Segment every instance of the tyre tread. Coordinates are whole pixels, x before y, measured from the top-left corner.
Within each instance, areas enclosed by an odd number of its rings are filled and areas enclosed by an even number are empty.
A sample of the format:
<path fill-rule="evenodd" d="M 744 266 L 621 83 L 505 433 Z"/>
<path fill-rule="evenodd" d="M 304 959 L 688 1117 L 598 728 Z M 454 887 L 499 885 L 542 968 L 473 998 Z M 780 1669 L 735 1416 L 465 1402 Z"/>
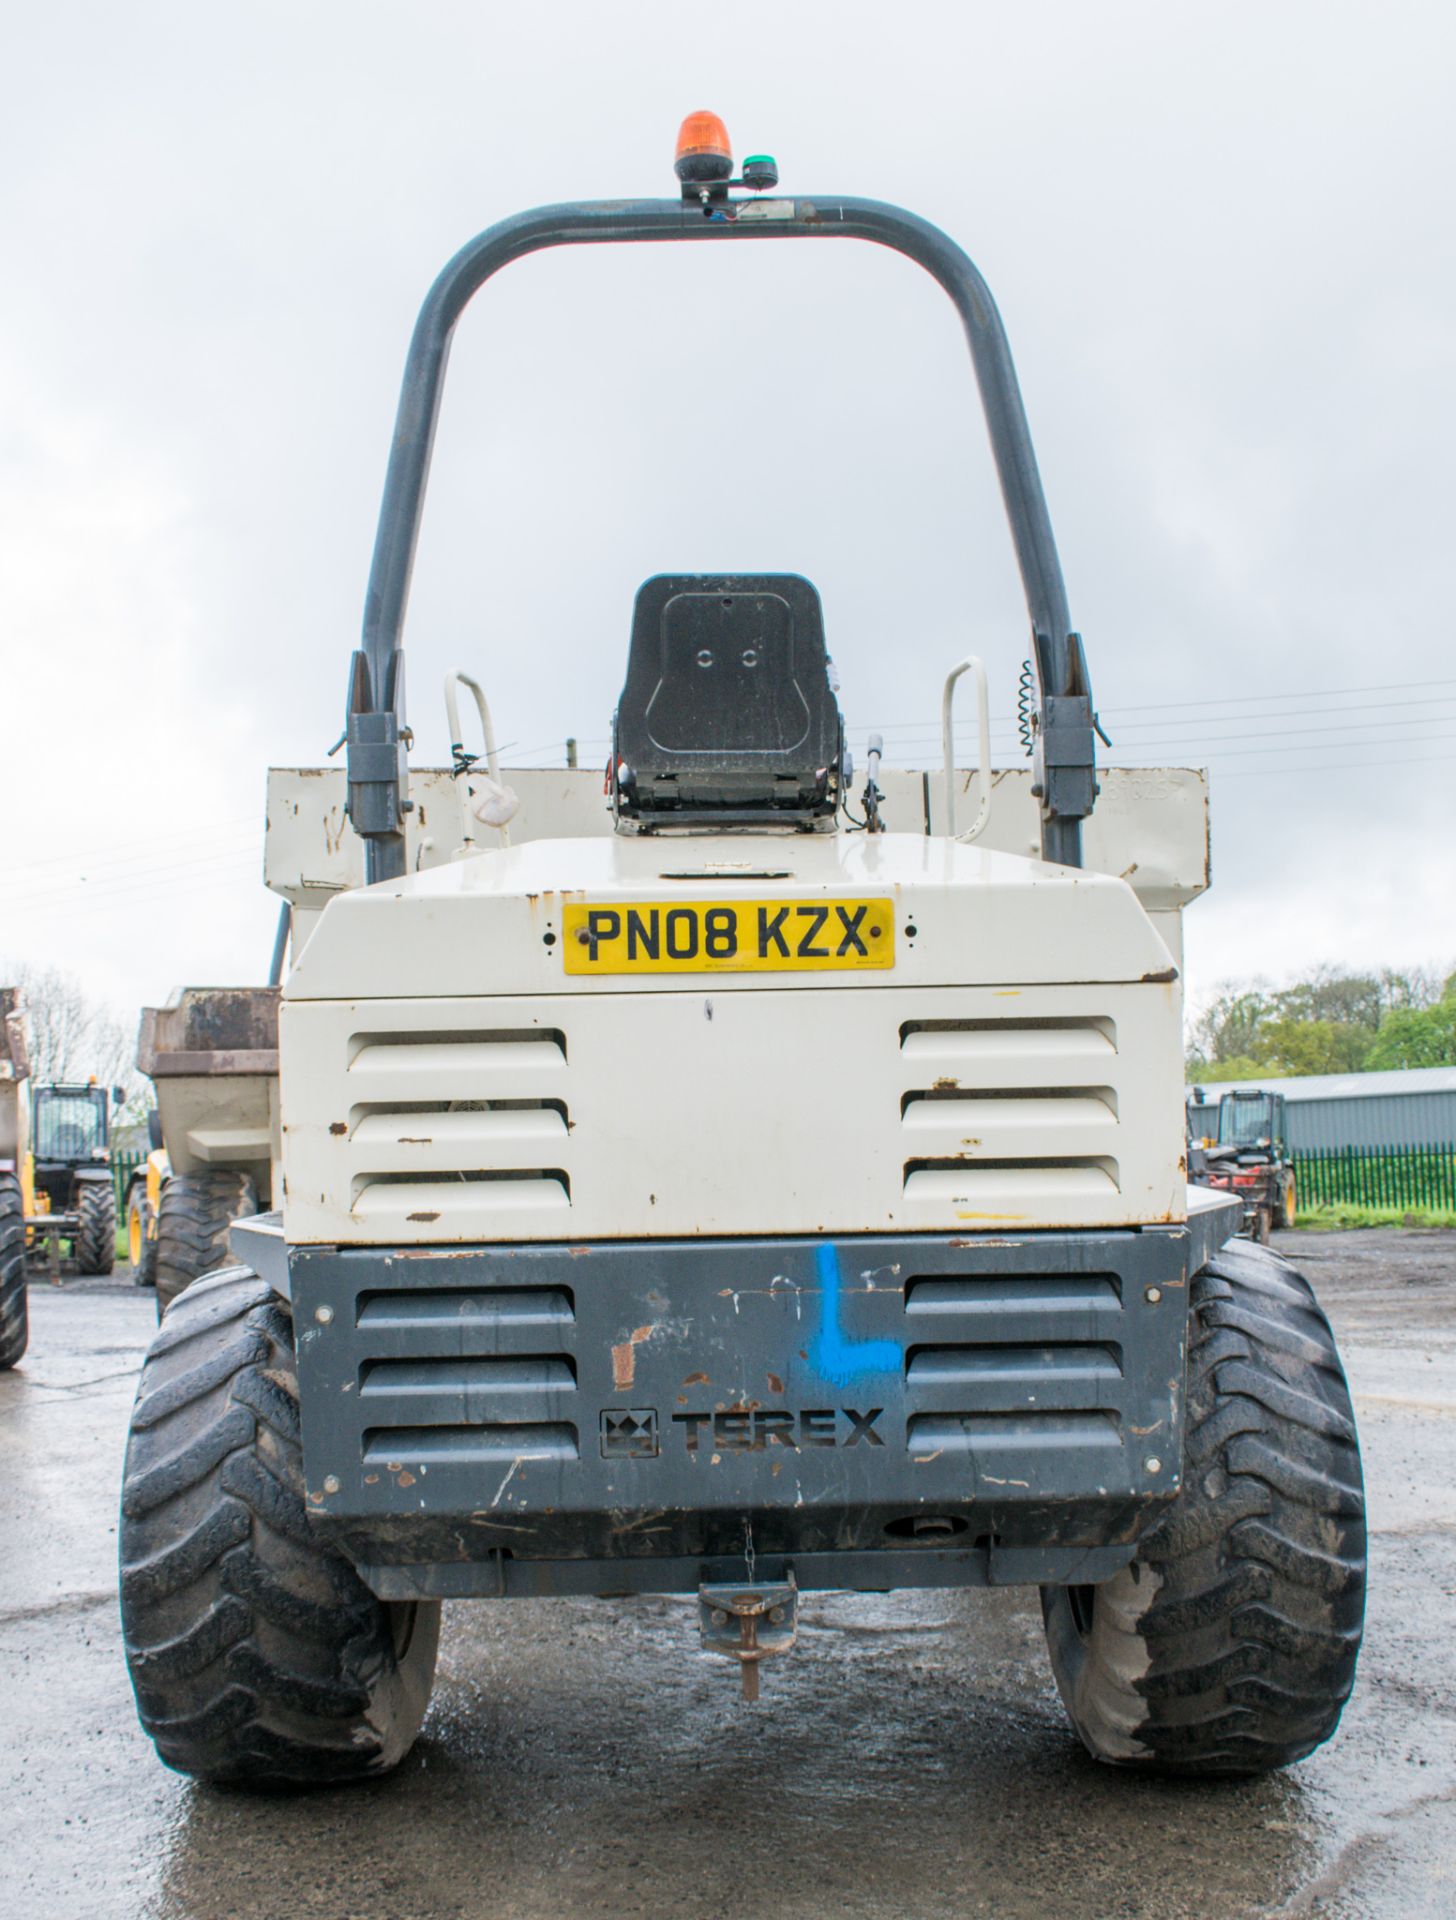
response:
<path fill-rule="evenodd" d="M 115 1193 L 110 1174 L 104 1179 L 88 1179 L 78 1182 L 77 1193 L 78 1228 L 73 1245 L 77 1268 L 85 1276 L 103 1276 L 112 1273 L 115 1264 L 117 1223 Z"/>
<path fill-rule="evenodd" d="M 1353 1408 L 1329 1325 L 1306 1278 L 1280 1256 L 1244 1241 L 1224 1248 L 1191 1283 L 1185 1484 L 1177 1502 L 1140 1544 L 1135 1568 L 1108 1585 L 1135 1593 L 1132 1662 L 1127 1661 L 1126 1599 L 1092 1602 L 1109 1610 L 1101 1638 L 1076 1636 L 1063 1590 L 1046 1589 L 1043 1603 L 1059 1686 L 1083 1741 L 1097 1757 L 1122 1765 L 1186 1774 L 1249 1774 L 1299 1761 L 1332 1735 L 1352 1688 L 1362 1632 L 1366 1571 L 1364 1500 Z"/>
<path fill-rule="evenodd" d="M 19 1180 L 13 1173 L 0 1173 L 0 1370 L 10 1369 L 24 1356 L 28 1342 L 28 1307 L 25 1262 L 25 1230 L 23 1204 Z"/>
<path fill-rule="evenodd" d="M 155 1274 L 159 1313 L 198 1279 L 230 1264 L 228 1230 L 232 1220 L 257 1212 L 257 1189 L 250 1174 L 234 1168 L 211 1167 L 197 1172 L 173 1174 L 162 1190 L 157 1228 Z"/>
<path fill-rule="evenodd" d="M 422 1636 L 410 1686 L 395 1653 L 393 1611 L 374 1598 L 351 1564 L 314 1537 L 306 1515 L 289 1309 L 247 1268 L 217 1273 L 175 1300 L 149 1354 L 140 1384 L 123 1485 L 121 1593 L 124 1642 L 141 1721 L 166 1765 L 215 1782 L 271 1787 L 349 1780 L 385 1771 L 401 1758 L 419 1725 L 433 1659 L 433 1629 Z"/>

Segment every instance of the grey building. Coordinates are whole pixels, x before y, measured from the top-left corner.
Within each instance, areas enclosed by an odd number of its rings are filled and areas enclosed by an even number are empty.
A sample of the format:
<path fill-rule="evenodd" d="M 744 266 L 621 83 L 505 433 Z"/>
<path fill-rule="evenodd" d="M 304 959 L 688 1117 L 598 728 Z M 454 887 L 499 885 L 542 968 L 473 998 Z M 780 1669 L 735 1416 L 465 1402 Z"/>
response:
<path fill-rule="evenodd" d="M 1237 1086 L 1254 1084 L 1285 1096 L 1288 1144 L 1292 1152 L 1341 1147 L 1395 1148 L 1456 1144 L 1456 1065 L 1421 1069 L 1266 1079 L 1255 1082 L 1204 1083 L 1204 1101 L 1215 1107 L 1221 1095 Z"/>

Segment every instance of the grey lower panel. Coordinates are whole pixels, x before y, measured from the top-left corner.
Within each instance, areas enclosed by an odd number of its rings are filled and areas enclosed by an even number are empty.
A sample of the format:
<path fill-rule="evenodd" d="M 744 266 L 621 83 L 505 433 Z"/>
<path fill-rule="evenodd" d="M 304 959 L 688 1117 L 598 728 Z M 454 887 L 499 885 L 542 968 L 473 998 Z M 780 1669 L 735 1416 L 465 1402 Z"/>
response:
<path fill-rule="evenodd" d="M 229 1248 L 233 1258 L 249 1266 L 283 1298 L 289 1298 L 290 1284 L 288 1249 L 284 1239 L 281 1211 L 272 1211 L 232 1222 L 228 1230 Z"/>
<path fill-rule="evenodd" d="M 309 1505 L 316 1527 L 371 1569 L 457 1568 L 466 1590 L 490 1590 L 478 1568 L 566 1562 L 629 1563 L 839 1555 L 895 1555 L 897 1584 L 938 1544 L 986 1554 L 1068 1552 L 1127 1546 L 1179 1485 L 1189 1240 L 1186 1230 L 619 1243 L 566 1246 L 290 1250 Z M 647 1572 L 607 1584 L 662 1584 Z"/>
<path fill-rule="evenodd" d="M 1212 1259 L 1219 1249 L 1239 1232 L 1243 1223 L 1243 1206 L 1237 1197 L 1214 1194 L 1207 1189 L 1190 1185 L 1187 1230 L 1189 1236 L 1188 1271 L 1195 1275 Z"/>
<path fill-rule="evenodd" d="M 359 1572 L 379 1597 L 388 1600 L 594 1596 L 605 1597 L 639 1593 L 695 1593 L 704 1584 L 783 1583 L 791 1574 L 800 1591 L 842 1590 L 881 1591 L 909 1588 L 1096 1584 L 1111 1577 L 1133 1557 L 1135 1544 L 1077 1549 L 1008 1548 L 995 1545 L 946 1550 L 922 1549 L 756 1556 L 751 1564 L 742 1556 L 613 1560 L 518 1560 L 495 1554 L 487 1561 L 416 1565 L 360 1565 Z"/>

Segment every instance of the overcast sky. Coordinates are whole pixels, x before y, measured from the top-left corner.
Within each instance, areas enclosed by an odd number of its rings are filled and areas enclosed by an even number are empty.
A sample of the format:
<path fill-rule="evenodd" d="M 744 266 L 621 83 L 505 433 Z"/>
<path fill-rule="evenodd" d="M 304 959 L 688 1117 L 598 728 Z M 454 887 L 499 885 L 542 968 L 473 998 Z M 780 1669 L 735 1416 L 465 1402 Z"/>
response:
<path fill-rule="evenodd" d="M 495 218 L 543 201 L 670 194 L 676 124 L 698 106 L 724 114 L 738 152 L 774 152 L 787 192 L 871 194 L 943 224 L 986 273 L 1006 319 L 1113 762 L 1202 764 L 1212 769 L 1215 888 L 1186 918 L 1190 987 L 1331 963 L 1456 963 L 1456 662 L 1450 634 L 1456 422 L 1454 10 L 1439 4 L 782 4 L 777 9 L 329 0 L 121 6 L 6 1 L 0 216 L 5 266 L 0 311 L 1 956 L 65 965 L 127 1012 L 180 984 L 264 978 L 277 905 L 260 884 L 264 768 L 318 761 L 339 732 L 405 347 L 420 298 L 448 254 Z M 793 568 L 819 584 L 855 747 L 880 726 L 901 765 L 933 761 L 939 680 L 970 644 L 992 664 L 994 713 L 1010 716 L 1027 627 L 962 337 L 949 302 L 920 270 L 876 247 L 607 249 L 537 256 L 499 277 L 457 335 L 407 632 L 417 761 L 444 758 L 443 670 L 460 663 L 485 680 L 509 760 L 558 760 L 567 733 L 603 753 L 637 584 L 656 570 Z"/>

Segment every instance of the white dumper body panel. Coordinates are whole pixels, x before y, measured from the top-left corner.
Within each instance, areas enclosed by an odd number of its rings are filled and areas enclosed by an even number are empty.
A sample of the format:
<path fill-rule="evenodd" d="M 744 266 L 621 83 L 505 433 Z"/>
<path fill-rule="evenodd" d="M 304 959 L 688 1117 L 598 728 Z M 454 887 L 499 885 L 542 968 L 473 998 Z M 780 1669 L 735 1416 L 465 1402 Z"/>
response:
<path fill-rule="evenodd" d="M 1194 768 L 1100 768 L 1098 806 L 1083 826 L 1085 869 L 1127 879 L 1180 967 L 1182 909 L 1209 885 L 1208 795 L 1206 774 Z M 347 821 L 344 769 L 334 766 L 269 770 L 265 881 L 294 907 L 294 953 L 302 950 L 330 899 L 364 884 L 364 846 Z M 508 830 L 512 846 L 544 839 L 611 838 L 614 825 L 599 769 L 509 769 L 505 776 L 522 803 Z M 427 871 L 452 861 L 462 835 L 461 803 L 455 780 L 447 769 L 418 767 L 410 769 L 411 812 L 406 816 L 407 870 Z M 978 848 L 1036 858 L 1040 852 L 1039 814 L 1028 765 L 994 771 L 992 805 Z M 880 771 L 886 823 L 894 832 L 938 838 L 944 835 L 943 772 L 887 768 Z M 958 822 L 968 825 L 980 809 L 979 775 L 961 768 L 956 774 Z M 481 847 L 493 846 L 499 836 L 472 821 L 472 830 Z"/>
<path fill-rule="evenodd" d="M 925 834 L 604 836 L 504 847 L 335 898 L 290 973 L 281 1007 L 284 1227 L 289 1244 L 424 1244 L 1126 1226 L 1185 1218 L 1180 1003 L 1174 958 L 1126 882 Z M 580 909 L 670 911 L 736 897 L 765 905 L 876 901 L 892 921 L 893 965 L 846 971 L 738 971 L 732 965 L 599 975 L 571 971 L 569 945 Z"/>

